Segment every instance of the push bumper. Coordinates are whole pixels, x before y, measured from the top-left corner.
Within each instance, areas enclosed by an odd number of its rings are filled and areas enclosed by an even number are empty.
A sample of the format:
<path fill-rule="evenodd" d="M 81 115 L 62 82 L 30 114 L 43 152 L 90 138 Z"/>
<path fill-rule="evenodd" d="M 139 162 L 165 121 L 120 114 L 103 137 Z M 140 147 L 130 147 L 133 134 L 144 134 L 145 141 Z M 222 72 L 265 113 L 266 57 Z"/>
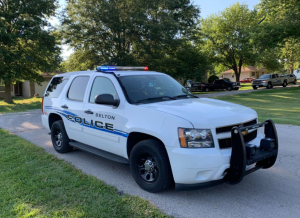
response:
<path fill-rule="evenodd" d="M 266 169 L 272 167 L 275 163 L 277 158 L 278 152 L 278 138 L 276 129 L 274 124 L 272 120 L 266 120 L 265 122 L 256 124 L 254 125 L 240 128 L 235 126 L 231 131 L 232 151 L 230 163 L 230 167 L 227 171 L 227 174 L 224 179 L 231 184 L 236 184 L 240 182 L 243 178 L 245 176 L 261 168 Z M 260 143 L 260 147 L 258 148 L 250 144 L 245 144 L 243 139 L 242 132 L 254 129 L 257 129 L 264 126 L 265 139 L 264 137 Z M 246 171 L 246 167 L 253 164 L 256 165 L 252 168 Z"/>
<path fill-rule="evenodd" d="M 230 160 L 230 166 L 225 170 L 224 174 L 226 174 L 223 179 L 208 181 L 201 183 L 192 184 L 178 183 L 175 184 L 175 190 L 179 191 L 184 190 L 190 190 L 204 188 L 217 185 L 222 183 L 235 184 L 240 183 L 245 176 L 259 169 L 266 169 L 272 167 L 276 161 L 278 153 L 278 139 L 276 129 L 274 124 L 272 120 L 266 120 L 265 122 L 256 124 L 254 125 L 240 128 L 238 127 L 234 127 L 231 132 L 232 148 Z M 244 143 L 242 132 L 257 129 L 261 127 L 264 127 L 265 138 L 261 139 L 259 147 L 255 146 L 250 143 Z"/>

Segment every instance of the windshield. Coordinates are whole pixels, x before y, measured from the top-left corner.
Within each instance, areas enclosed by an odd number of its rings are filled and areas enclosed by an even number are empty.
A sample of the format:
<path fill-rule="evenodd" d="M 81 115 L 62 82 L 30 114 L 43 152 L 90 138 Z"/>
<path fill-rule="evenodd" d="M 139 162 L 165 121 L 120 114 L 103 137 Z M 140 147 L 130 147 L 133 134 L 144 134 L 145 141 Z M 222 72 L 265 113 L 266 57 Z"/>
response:
<path fill-rule="evenodd" d="M 131 103 L 136 103 L 144 101 L 143 103 L 168 100 L 174 100 L 175 97 L 190 97 L 191 93 L 187 90 L 175 80 L 171 77 L 166 75 L 137 75 L 135 76 L 127 76 L 119 77 L 119 79 L 126 91 L 129 99 Z M 165 96 L 167 98 L 162 98 Z"/>
<path fill-rule="evenodd" d="M 262 79 L 266 79 L 270 78 L 270 75 L 263 75 L 259 78 Z"/>

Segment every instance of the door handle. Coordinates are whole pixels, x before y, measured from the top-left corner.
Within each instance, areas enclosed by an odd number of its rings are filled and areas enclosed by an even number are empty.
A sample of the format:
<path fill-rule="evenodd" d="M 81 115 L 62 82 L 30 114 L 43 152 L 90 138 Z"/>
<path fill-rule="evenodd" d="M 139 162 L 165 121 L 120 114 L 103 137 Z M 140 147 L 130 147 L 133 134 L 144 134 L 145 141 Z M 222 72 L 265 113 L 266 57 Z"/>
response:
<path fill-rule="evenodd" d="M 69 106 L 65 105 L 60 106 L 65 109 L 68 109 L 68 107 Z"/>
<path fill-rule="evenodd" d="M 84 110 L 84 113 L 88 114 L 92 114 L 94 113 L 90 110 L 86 110 L 85 112 Z"/>

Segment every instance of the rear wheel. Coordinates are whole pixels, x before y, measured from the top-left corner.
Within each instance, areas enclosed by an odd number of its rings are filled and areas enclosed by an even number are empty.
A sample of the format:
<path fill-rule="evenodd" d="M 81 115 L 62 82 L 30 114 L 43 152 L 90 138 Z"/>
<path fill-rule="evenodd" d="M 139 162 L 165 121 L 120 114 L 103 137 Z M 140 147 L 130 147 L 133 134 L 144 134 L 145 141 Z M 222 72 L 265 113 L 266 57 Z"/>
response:
<path fill-rule="evenodd" d="M 206 89 L 205 87 L 205 91 L 208 92 L 211 90 L 207 87 Z"/>
<path fill-rule="evenodd" d="M 54 122 L 51 128 L 51 137 L 53 146 L 57 152 L 62 153 L 66 153 L 72 150 L 73 148 L 69 145 L 69 141 L 70 141 L 65 130 L 64 124 L 62 120 L 57 120 L 59 121 Z"/>
<path fill-rule="evenodd" d="M 173 182 L 173 178 L 169 161 L 168 156 L 165 149 L 163 144 L 159 141 L 155 139 L 149 139 L 140 142 L 135 145 L 131 152 L 130 157 L 130 167 L 133 177 L 138 185 L 143 189 L 147 191 L 152 193 L 159 192 L 165 190 L 170 187 Z"/>
<path fill-rule="evenodd" d="M 295 86 L 297 84 L 297 80 L 295 79 L 293 83 Z"/>
<path fill-rule="evenodd" d="M 252 87 L 255 91 L 257 88 L 256 86 L 252 86 Z"/>

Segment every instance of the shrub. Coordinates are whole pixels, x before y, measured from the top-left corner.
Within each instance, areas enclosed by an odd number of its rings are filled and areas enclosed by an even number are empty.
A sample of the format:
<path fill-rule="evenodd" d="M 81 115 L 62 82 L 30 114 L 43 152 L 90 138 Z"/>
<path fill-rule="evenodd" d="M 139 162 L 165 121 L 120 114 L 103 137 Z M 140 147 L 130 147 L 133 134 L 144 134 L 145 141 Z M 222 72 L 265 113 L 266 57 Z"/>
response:
<path fill-rule="evenodd" d="M 212 83 L 217 79 L 219 79 L 219 77 L 215 75 L 211 75 L 208 79 L 208 83 Z"/>

